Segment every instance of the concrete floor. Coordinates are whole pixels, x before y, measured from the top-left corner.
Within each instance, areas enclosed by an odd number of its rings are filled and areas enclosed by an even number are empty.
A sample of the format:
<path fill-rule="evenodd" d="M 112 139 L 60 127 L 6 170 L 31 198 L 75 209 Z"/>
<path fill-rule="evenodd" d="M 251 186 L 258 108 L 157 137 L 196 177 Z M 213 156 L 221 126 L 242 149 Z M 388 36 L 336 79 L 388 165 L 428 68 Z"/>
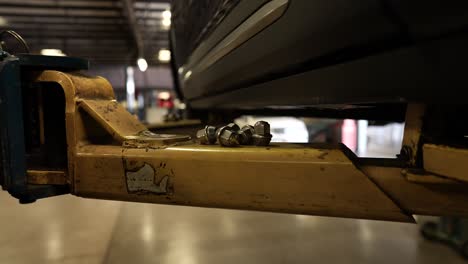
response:
<path fill-rule="evenodd" d="M 455 252 L 444 246 L 424 241 L 419 235 L 417 225 L 371 221 L 225 210 L 179 207 L 82 199 L 70 195 L 45 199 L 29 205 L 20 205 L 5 192 L 0 192 L 0 263 L 113 263 L 165 263 L 190 264 L 205 263 L 389 263 L 393 264 L 416 263 L 466 263 Z"/>

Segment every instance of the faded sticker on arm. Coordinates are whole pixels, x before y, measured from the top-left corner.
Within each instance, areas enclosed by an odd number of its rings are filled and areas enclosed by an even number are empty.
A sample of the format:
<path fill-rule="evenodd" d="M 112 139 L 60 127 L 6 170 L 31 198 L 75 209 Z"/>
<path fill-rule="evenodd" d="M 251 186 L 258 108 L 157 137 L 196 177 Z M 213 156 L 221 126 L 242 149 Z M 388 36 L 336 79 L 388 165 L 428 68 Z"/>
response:
<path fill-rule="evenodd" d="M 166 164 L 162 163 L 157 168 L 153 168 L 150 164 L 146 163 L 141 164 L 137 164 L 130 162 L 126 162 L 127 164 L 125 173 L 128 192 L 131 193 L 146 193 L 163 194 L 167 194 L 172 193 L 171 178 L 173 175 L 172 171 L 166 168 Z"/>

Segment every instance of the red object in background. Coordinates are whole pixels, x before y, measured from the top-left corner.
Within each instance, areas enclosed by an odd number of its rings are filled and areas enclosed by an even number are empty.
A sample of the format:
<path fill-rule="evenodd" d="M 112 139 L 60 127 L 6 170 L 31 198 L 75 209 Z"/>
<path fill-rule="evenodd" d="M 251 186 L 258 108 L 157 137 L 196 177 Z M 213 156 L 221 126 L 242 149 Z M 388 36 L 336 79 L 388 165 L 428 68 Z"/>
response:
<path fill-rule="evenodd" d="M 172 96 L 169 92 L 160 92 L 158 95 L 157 101 L 157 105 L 158 107 L 172 109 L 174 106 L 174 99 Z"/>
<path fill-rule="evenodd" d="M 173 100 L 168 100 L 158 99 L 158 106 L 162 108 L 169 108 L 169 109 L 174 107 L 174 105 Z"/>
<path fill-rule="evenodd" d="M 350 149 L 354 152 L 356 151 L 357 147 L 357 129 L 356 120 L 346 119 L 342 124 L 341 130 L 342 132 L 342 143 L 344 144 Z"/>

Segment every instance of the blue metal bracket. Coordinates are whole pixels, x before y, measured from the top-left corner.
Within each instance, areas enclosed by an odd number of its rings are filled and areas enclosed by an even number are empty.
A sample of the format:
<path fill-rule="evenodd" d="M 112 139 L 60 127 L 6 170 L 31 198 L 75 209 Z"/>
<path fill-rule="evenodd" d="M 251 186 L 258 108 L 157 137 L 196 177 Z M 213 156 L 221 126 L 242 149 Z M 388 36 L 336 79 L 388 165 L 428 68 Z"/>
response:
<path fill-rule="evenodd" d="M 19 199 L 21 203 L 29 203 L 41 198 L 69 193 L 69 186 L 49 185 L 32 185 L 27 183 L 27 178 L 26 171 L 27 169 L 25 147 L 25 134 L 23 122 L 22 86 L 29 85 L 22 79 L 22 75 L 30 71 L 51 70 L 72 71 L 88 69 L 88 61 L 82 59 L 66 57 L 57 57 L 34 55 L 20 55 L 14 56 L 10 55 L 4 51 L 0 49 L 0 183 L 5 191 L 6 190 L 13 196 Z"/>

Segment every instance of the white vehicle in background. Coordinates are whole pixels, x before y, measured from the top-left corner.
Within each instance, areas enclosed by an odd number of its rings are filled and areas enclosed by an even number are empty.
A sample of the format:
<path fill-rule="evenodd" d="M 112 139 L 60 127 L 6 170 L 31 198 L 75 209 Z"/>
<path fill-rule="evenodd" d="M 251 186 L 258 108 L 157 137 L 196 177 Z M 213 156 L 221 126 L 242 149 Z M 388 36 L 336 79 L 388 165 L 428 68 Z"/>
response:
<path fill-rule="evenodd" d="M 245 125 L 252 125 L 261 120 L 266 121 L 270 124 L 270 132 L 272 135 L 272 142 L 283 142 L 306 143 L 309 141 L 309 134 L 305 124 L 302 120 L 292 117 L 269 117 L 247 116 L 243 116 L 235 120 L 235 123 L 241 127 Z"/>

